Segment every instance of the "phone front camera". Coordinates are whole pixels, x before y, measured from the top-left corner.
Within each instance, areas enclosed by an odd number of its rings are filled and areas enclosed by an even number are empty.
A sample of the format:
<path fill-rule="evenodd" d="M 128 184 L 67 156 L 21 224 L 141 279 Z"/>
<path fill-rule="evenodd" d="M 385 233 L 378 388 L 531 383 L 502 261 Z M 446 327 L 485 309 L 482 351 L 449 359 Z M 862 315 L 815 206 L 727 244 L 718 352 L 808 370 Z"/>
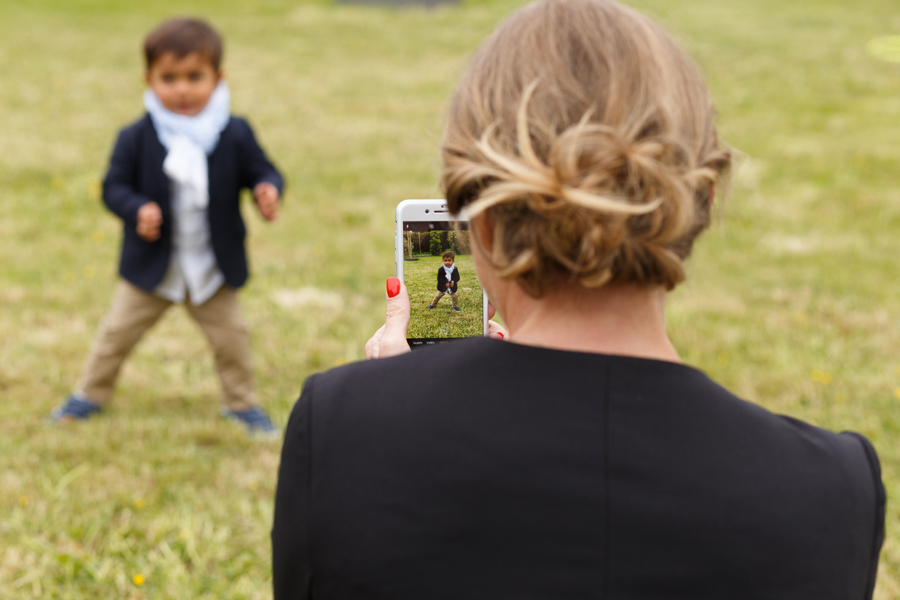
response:
<path fill-rule="evenodd" d="M 426 214 L 430 212 L 430 211 L 431 210 L 427 209 L 425 210 Z"/>

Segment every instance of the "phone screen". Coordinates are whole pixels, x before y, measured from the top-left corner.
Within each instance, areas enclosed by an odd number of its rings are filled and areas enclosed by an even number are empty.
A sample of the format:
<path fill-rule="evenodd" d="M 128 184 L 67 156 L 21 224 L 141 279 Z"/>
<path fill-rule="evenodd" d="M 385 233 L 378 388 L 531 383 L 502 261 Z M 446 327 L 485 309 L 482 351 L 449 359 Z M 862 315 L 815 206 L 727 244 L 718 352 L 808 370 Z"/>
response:
<path fill-rule="evenodd" d="M 484 295 L 476 277 L 470 247 L 468 222 L 438 221 L 407 221 L 403 224 L 403 265 L 404 281 L 410 297 L 411 317 L 407 337 L 411 348 L 440 343 L 455 339 L 483 335 Z"/>

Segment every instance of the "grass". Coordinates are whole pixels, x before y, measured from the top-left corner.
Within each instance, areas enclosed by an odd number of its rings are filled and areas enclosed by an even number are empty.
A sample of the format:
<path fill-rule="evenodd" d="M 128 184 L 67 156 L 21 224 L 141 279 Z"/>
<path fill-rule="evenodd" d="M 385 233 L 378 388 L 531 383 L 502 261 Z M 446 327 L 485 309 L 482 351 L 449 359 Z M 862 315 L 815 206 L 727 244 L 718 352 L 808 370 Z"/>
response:
<path fill-rule="evenodd" d="M 443 265 L 441 256 L 419 255 L 419 261 L 408 261 L 404 263 L 404 279 L 410 296 L 411 316 L 408 338 L 448 337 L 465 337 L 482 335 L 482 290 L 474 276 L 475 272 L 472 255 L 456 255 L 455 265 L 460 272 L 460 280 L 457 286 L 458 302 L 461 312 L 453 312 L 451 298 L 445 294 L 434 309 L 426 309 L 437 291 L 437 272 Z"/>
<path fill-rule="evenodd" d="M 259 398 L 282 425 L 307 375 L 362 356 L 363 343 L 383 320 L 384 279 L 393 274 L 393 211 L 400 199 L 437 197 L 438 151 L 446 99 L 473 49 L 519 1 L 474 0 L 433 10 L 376 8 L 281 0 L 197 0 L 136 3 L 119 0 L 36 0 L 0 3 L 0 194 L 0 524 L 0 598 L 269 598 L 271 582 L 268 540 L 279 445 L 249 443 L 240 430 L 217 418 L 218 389 L 207 344 L 181 311 L 171 311 L 138 348 L 125 369 L 113 404 L 104 416 L 70 428 L 45 428 L 41 421 L 72 387 L 114 285 L 120 225 L 99 203 L 98 190 L 116 130 L 141 115 L 140 39 L 156 22 L 172 14 L 206 14 L 224 33 L 234 112 L 246 116 L 290 183 L 281 220 L 269 227 L 246 206 L 253 277 L 241 295 L 247 321 L 252 325 Z M 716 226 L 700 241 L 689 265 L 689 281 L 670 296 L 669 330 L 684 359 L 752 402 L 834 429 L 859 430 L 873 441 L 881 456 L 889 498 L 900 497 L 900 235 L 900 65 L 873 59 L 864 51 L 870 38 L 900 33 L 900 17 L 893 0 L 637 0 L 633 2 L 675 32 L 705 71 L 720 114 L 720 136 L 746 155 Z M 900 598 L 900 508 L 891 501 L 876 598 Z"/>

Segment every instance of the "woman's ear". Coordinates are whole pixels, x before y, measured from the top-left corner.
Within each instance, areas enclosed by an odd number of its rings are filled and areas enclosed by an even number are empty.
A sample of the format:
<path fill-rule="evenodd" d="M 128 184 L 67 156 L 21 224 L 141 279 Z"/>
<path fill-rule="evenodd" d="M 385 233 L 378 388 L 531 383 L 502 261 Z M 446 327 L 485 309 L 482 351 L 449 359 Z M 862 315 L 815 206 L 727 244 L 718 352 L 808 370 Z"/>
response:
<path fill-rule="evenodd" d="M 711 182 L 709 189 L 709 209 L 713 208 L 715 200 L 715 195 L 716 187 L 715 182 Z"/>
<path fill-rule="evenodd" d="M 493 251 L 494 239 L 494 219 L 489 210 L 481 213 L 470 222 L 470 227 L 472 231 L 473 242 L 477 245 L 479 250 L 483 252 L 487 256 L 491 256 Z"/>

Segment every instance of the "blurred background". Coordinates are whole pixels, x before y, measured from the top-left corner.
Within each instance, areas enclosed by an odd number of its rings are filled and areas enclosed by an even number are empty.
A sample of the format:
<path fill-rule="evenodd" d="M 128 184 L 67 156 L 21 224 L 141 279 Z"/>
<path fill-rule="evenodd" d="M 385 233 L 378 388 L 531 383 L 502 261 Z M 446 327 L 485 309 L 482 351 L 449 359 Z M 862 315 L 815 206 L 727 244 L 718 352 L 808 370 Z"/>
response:
<path fill-rule="evenodd" d="M 100 203 L 100 185 L 117 130 L 142 115 L 142 39 L 149 30 L 166 17 L 189 14 L 208 18 L 226 38 L 225 68 L 236 114 L 246 116 L 289 184 L 280 220 L 269 226 L 245 203 L 252 277 L 241 298 L 251 327 L 260 400 L 282 426 L 308 374 L 362 358 L 364 342 L 383 320 L 384 279 L 393 274 L 393 209 L 400 199 L 438 196 L 438 149 L 448 96 L 473 50 L 520 1 L 474 0 L 431 8 L 256 0 L 154 0 L 9 0 L 0 8 L 0 598 L 271 598 L 269 539 L 279 443 L 253 443 L 218 415 L 218 384 L 204 337 L 179 308 L 171 311 L 145 339 L 127 364 L 112 406 L 101 418 L 63 428 L 47 428 L 42 419 L 70 392 L 115 284 L 121 225 Z M 894 0 L 635 0 L 631 4 L 656 18 L 678 37 L 705 72 L 720 114 L 720 136 L 743 156 L 729 195 L 689 263 L 689 281 L 672 294 L 668 313 L 670 332 L 682 357 L 749 401 L 835 430 L 858 430 L 872 439 L 881 457 L 889 498 L 900 496 L 900 70 L 900 46 L 884 36 L 900 35 L 900 11 Z M 876 598 L 900 598 L 900 508 L 891 501 Z"/>

